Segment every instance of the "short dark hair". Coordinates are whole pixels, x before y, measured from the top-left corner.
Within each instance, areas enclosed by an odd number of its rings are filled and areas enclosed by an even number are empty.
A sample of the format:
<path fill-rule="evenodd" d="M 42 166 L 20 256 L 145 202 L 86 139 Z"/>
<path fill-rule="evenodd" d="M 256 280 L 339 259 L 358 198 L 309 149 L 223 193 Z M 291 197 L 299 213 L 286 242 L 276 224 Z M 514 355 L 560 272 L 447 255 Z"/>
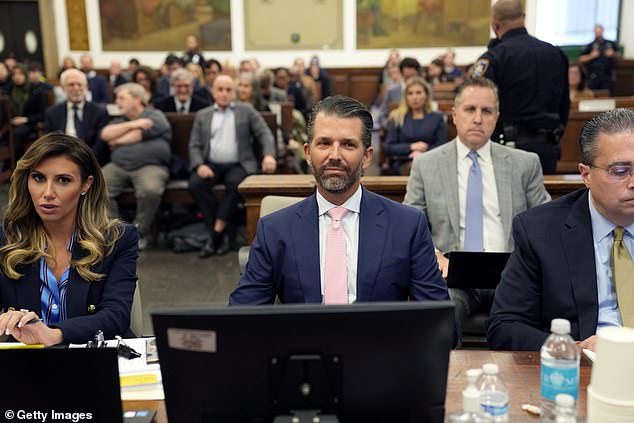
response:
<path fill-rule="evenodd" d="M 211 58 L 207 60 L 204 65 L 204 69 L 208 69 L 211 68 L 212 65 L 216 65 L 218 68 L 219 72 L 222 72 L 222 67 L 221 63 L 217 60 L 213 58 Z"/>
<path fill-rule="evenodd" d="M 308 144 L 312 143 L 314 121 L 319 113 L 340 118 L 350 119 L 357 118 L 361 120 L 362 124 L 362 141 L 366 151 L 371 145 L 371 139 L 373 123 L 372 115 L 364 105 L 357 100 L 346 96 L 336 95 L 325 98 L 313 107 L 307 129 L 308 139 Z"/>
<path fill-rule="evenodd" d="M 414 58 L 408 57 L 404 57 L 399 64 L 399 68 L 402 74 L 404 68 L 412 68 L 416 69 L 417 73 L 420 75 L 421 70 L 421 66 L 419 62 Z"/>
<path fill-rule="evenodd" d="M 454 99 L 454 106 L 458 106 L 462 101 L 463 93 L 465 89 L 470 87 L 487 88 L 492 90 L 494 94 L 496 103 L 496 109 L 499 110 L 499 99 L 498 88 L 496 84 L 488 78 L 480 77 L 468 77 L 457 87 Z"/>
<path fill-rule="evenodd" d="M 135 58 L 131 58 L 128 63 L 130 64 L 134 64 L 136 66 L 140 66 L 140 64 L 139 60 Z"/>
<path fill-rule="evenodd" d="M 183 63 L 182 60 L 177 56 L 171 53 L 167 55 L 167 56 L 164 63 L 165 65 L 170 66 L 176 64 L 180 64 L 182 67 Z"/>
<path fill-rule="evenodd" d="M 626 133 L 634 135 L 634 111 L 622 108 L 618 108 L 603 113 L 589 120 L 583 127 L 580 138 L 580 145 L 582 162 L 587 165 L 591 165 L 596 158 L 597 152 L 596 144 L 600 134 L 611 135 L 619 133 Z"/>

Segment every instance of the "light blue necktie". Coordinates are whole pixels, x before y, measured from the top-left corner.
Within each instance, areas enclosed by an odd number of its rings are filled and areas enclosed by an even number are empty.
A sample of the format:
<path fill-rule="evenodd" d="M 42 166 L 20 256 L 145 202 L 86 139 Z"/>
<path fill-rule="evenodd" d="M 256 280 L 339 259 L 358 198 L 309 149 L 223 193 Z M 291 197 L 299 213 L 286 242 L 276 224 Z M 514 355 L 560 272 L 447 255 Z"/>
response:
<path fill-rule="evenodd" d="M 483 195 L 482 176 L 481 169 L 478 163 L 478 153 L 474 151 L 469 151 L 468 156 L 473 162 L 469 171 L 466 200 L 466 213 L 464 251 L 483 251 Z"/>

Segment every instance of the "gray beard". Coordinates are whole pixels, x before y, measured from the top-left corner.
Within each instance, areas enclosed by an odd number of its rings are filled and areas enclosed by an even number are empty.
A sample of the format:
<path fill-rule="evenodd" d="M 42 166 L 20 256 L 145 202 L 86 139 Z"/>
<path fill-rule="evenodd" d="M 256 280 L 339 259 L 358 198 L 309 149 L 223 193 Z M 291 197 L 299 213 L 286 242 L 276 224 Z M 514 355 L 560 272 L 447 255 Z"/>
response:
<path fill-rule="evenodd" d="M 312 166 L 312 171 L 319 186 L 331 193 L 336 194 L 344 192 L 351 188 L 360 178 L 363 174 L 362 161 L 360 161 L 356 169 L 351 169 L 350 167 L 336 163 L 330 162 L 317 169 Z M 324 169 L 329 166 L 332 167 L 337 166 L 345 170 L 345 175 L 336 175 L 324 176 Z"/>

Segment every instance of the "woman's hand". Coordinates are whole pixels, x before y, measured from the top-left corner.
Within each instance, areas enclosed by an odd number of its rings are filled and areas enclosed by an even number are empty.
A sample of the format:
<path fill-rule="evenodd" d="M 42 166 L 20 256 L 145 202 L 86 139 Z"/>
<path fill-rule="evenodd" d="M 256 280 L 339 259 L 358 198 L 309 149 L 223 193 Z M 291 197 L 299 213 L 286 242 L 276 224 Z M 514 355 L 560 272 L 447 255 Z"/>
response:
<path fill-rule="evenodd" d="M 412 143 L 410 146 L 410 150 L 413 152 L 425 152 L 428 150 L 429 144 L 423 141 L 419 141 Z"/>
<path fill-rule="evenodd" d="M 35 312 L 26 310 L 11 310 L 0 315 L 0 334 L 12 335 L 17 341 L 26 344 L 41 344 L 45 346 L 52 346 L 63 342 L 63 335 L 60 329 L 47 327 L 38 317 Z"/>

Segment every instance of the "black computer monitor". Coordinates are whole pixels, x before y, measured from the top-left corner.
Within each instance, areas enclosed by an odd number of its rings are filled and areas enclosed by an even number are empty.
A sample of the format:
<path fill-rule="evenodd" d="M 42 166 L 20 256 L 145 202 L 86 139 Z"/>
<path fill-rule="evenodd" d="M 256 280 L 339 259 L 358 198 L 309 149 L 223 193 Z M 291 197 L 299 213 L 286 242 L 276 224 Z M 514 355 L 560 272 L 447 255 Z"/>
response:
<path fill-rule="evenodd" d="M 200 310 L 184 309 L 159 311 L 152 314 L 162 373 L 169 423 L 236 422 L 292 422 L 290 415 L 301 415 L 301 421 L 314 421 L 308 415 L 318 413 L 322 423 L 332 421 L 331 416 L 336 416 L 339 422 L 443 422 L 449 354 L 455 335 L 453 302 L 404 303 L 370 303 L 336 306 L 311 305 L 243 306 Z"/>
<path fill-rule="evenodd" d="M 4 364 L 2 374 L 5 379 L 0 396 L 0 415 L 5 417 L 0 421 L 67 421 L 107 423 L 123 423 L 117 351 L 113 348 L 98 348 L 54 349 L 0 349 L 0 362 Z"/>

